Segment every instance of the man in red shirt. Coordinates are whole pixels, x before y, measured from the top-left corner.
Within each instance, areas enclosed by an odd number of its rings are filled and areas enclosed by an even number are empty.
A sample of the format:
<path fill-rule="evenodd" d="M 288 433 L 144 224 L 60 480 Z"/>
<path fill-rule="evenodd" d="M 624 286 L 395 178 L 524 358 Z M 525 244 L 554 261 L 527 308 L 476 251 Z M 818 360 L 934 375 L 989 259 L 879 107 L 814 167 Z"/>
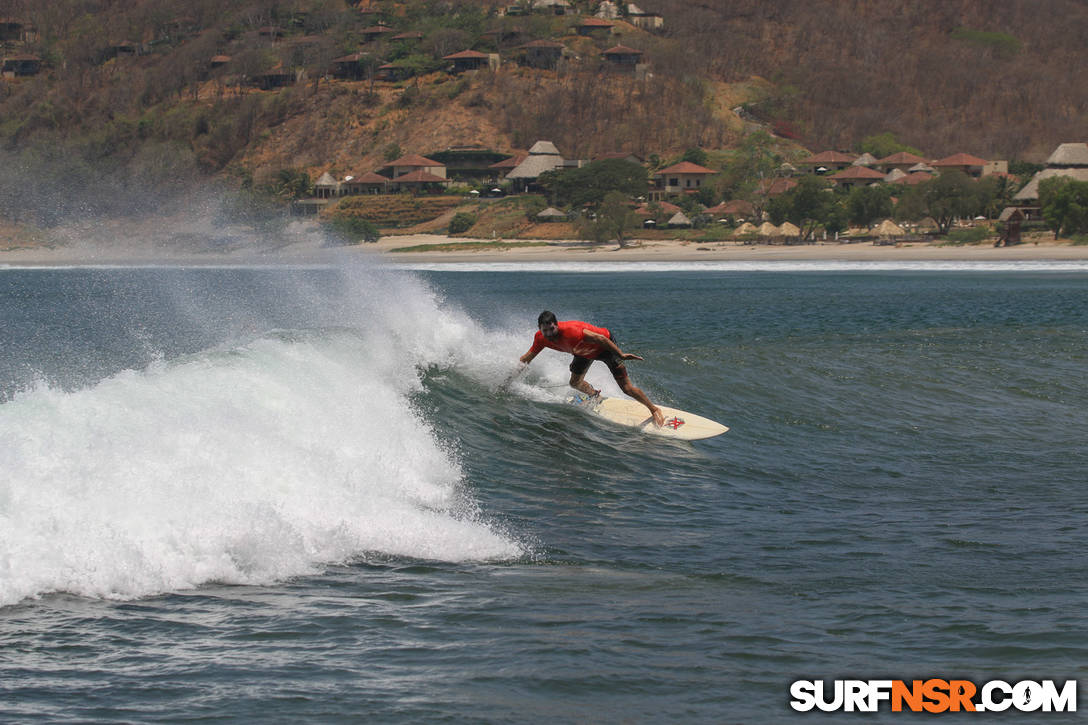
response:
<path fill-rule="evenodd" d="M 544 347 L 572 354 L 570 386 L 592 397 L 601 393 L 583 379 L 593 360 L 600 360 L 608 366 L 622 391 L 648 408 L 657 426 L 661 426 L 664 421 L 663 413 L 649 399 L 642 390 L 631 383 L 624 364 L 625 360 L 644 360 L 641 356 L 621 352 L 608 329 L 573 320 L 559 322 L 551 311 L 543 311 L 538 318 L 538 330 L 531 348 L 519 359 L 522 364 L 528 365 Z"/>

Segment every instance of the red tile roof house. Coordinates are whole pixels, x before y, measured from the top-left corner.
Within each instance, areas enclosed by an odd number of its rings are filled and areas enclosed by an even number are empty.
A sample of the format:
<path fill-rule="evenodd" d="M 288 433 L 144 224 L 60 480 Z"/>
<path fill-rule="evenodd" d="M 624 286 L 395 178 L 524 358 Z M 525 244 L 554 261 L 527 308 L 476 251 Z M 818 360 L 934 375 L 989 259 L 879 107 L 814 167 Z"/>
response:
<path fill-rule="evenodd" d="M 614 26 L 614 23 L 608 21 L 590 17 L 585 19 L 576 26 L 578 34 L 585 36 L 597 34 L 604 34 L 610 32 Z"/>
<path fill-rule="evenodd" d="M 932 166 L 939 171 L 956 170 L 962 171 L 968 175 L 977 178 L 981 176 L 985 167 L 989 163 L 987 160 L 965 153 L 959 153 L 933 162 Z"/>
<path fill-rule="evenodd" d="M 834 151 L 825 151 L 797 162 L 797 166 L 809 166 L 814 173 L 825 173 L 829 171 L 838 171 L 851 166 L 857 157 L 856 156 Z"/>
<path fill-rule="evenodd" d="M 432 176 L 445 180 L 446 176 L 446 167 L 442 163 L 414 154 L 409 154 L 396 159 L 382 169 L 391 169 L 393 181 L 406 174 L 421 170 L 428 172 Z"/>
<path fill-rule="evenodd" d="M 613 67 L 624 70 L 634 70 L 637 65 L 642 61 L 643 51 L 621 45 L 617 45 L 602 52 L 601 55 L 606 62 Z"/>
<path fill-rule="evenodd" d="M 546 40 L 535 40 L 521 46 L 521 64 L 532 67 L 546 69 L 554 69 L 563 55 L 565 47 L 562 43 Z"/>
<path fill-rule="evenodd" d="M 758 183 L 758 192 L 766 196 L 771 197 L 785 193 L 798 185 L 797 180 L 790 178 L 776 178 L 772 180 L 763 180 Z"/>
<path fill-rule="evenodd" d="M 408 190 L 417 193 L 425 191 L 438 191 L 448 186 L 449 182 L 444 176 L 438 176 L 423 169 L 418 169 L 393 178 L 389 185 L 395 190 Z"/>
<path fill-rule="evenodd" d="M 366 75 L 364 67 L 360 61 L 370 56 L 366 53 L 358 52 L 352 54 L 333 59 L 332 61 L 334 77 L 352 80 L 362 80 Z"/>
<path fill-rule="evenodd" d="M 715 219 L 731 216 L 742 218 L 749 218 L 754 217 L 755 213 L 754 207 L 750 202 L 743 200 L 731 200 L 706 209 L 703 213 L 710 216 Z"/>
<path fill-rule="evenodd" d="M 715 171 L 687 161 L 683 161 L 654 173 L 655 186 L 650 192 L 650 199 L 660 199 L 672 194 L 695 193 L 699 189 L 706 178 L 715 174 Z"/>
<path fill-rule="evenodd" d="M 926 163 L 928 160 L 921 157 L 907 152 L 897 152 L 877 161 L 877 166 L 886 172 L 890 172 L 894 169 L 899 169 L 906 172 L 919 163 Z"/>
<path fill-rule="evenodd" d="M 485 69 L 490 67 L 490 59 L 489 55 L 473 50 L 465 50 L 460 52 L 445 56 L 441 59 L 448 61 L 452 61 L 453 65 L 452 72 L 457 73 L 474 70 Z"/>
<path fill-rule="evenodd" d="M 366 172 L 359 175 L 347 177 L 341 184 L 345 193 L 350 195 L 383 193 L 391 182 L 391 180 L 374 172 Z"/>
<path fill-rule="evenodd" d="M 884 174 L 869 168 L 861 166 L 852 166 L 828 177 L 838 186 L 846 188 L 851 188 L 857 186 L 867 186 L 876 183 L 881 183 L 884 179 Z"/>
<path fill-rule="evenodd" d="M 378 40 L 391 33 L 396 33 L 396 30 L 385 25 L 377 25 L 362 29 L 360 32 L 365 42 L 372 42 Z"/>

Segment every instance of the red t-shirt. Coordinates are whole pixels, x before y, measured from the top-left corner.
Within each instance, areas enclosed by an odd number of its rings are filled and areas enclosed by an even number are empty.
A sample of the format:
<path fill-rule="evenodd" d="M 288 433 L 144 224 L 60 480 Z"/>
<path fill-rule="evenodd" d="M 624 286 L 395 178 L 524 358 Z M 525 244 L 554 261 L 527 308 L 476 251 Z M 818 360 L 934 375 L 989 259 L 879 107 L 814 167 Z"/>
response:
<path fill-rule="evenodd" d="M 558 321 L 559 335 L 553 339 L 547 339 L 540 330 L 536 333 L 530 352 L 536 354 L 546 347 L 580 357 L 595 359 L 605 350 L 602 345 L 584 339 L 584 331 L 589 330 L 608 338 L 611 334 L 606 328 L 598 327 L 578 320 Z"/>

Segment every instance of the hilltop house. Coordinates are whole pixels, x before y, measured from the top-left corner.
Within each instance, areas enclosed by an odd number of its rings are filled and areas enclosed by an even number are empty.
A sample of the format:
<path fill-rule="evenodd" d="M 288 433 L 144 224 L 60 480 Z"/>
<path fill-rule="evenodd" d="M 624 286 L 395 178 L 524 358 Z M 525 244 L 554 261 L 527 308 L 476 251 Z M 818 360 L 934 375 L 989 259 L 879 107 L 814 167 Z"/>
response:
<path fill-rule="evenodd" d="M 704 180 L 716 173 L 712 170 L 688 161 L 683 161 L 659 171 L 653 175 L 654 186 L 649 190 L 649 199 L 654 200 L 660 200 L 672 195 L 690 193 L 695 193 L 701 186 Z"/>
<path fill-rule="evenodd" d="M 852 188 L 856 186 L 865 186 L 884 181 L 884 174 L 864 166 L 853 165 L 834 174 L 829 177 L 836 185 L 845 188 Z"/>
<path fill-rule="evenodd" d="M 906 152 L 897 152 L 877 161 L 877 166 L 887 172 L 897 169 L 908 173 L 912 168 L 918 164 L 926 164 L 926 159 L 916 155 Z"/>
<path fill-rule="evenodd" d="M 562 43 L 541 39 L 532 41 L 520 46 L 522 53 L 520 62 L 524 65 L 535 68 L 546 69 L 555 69 L 563 55 L 565 47 Z"/>
<path fill-rule="evenodd" d="M 348 80 L 361 80 L 366 77 L 365 68 L 361 61 L 369 57 L 368 53 L 358 52 L 352 54 L 333 59 L 332 61 L 334 77 Z"/>
<path fill-rule="evenodd" d="M 419 171 L 426 171 L 432 176 L 445 180 L 447 174 L 445 165 L 437 161 L 414 154 L 408 154 L 393 161 L 380 170 L 391 170 L 391 178 L 396 182 L 401 176 Z"/>
<path fill-rule="evenodd" d="M 614 23 L 599 18 L 589 17 L 582 20 L 576 27 L 577 33 L 584 36 L 603 35 L 610 33 L 614 27 Z"/>
<path fill-rule="evenodd" d="M 377 25 L 365 28 L 359 31 L 365 42 L 373 42 L 383 38 L 391 34 L 396 34 L 395 30 L 384 24 Z"/>
<path fill-rule="evenodd" d="M 390 182 L 388 178 L 373 172 L 366 172 L 361 174 L 346 177 L 344 181 L 341 185 L 345 195 L 374 194 L 384 193 L 388 189 Z"/>
<path fill-rule="evenodd" d="M 617 45 L 602 52 L 601 54 L 606 63 L 616 69 L 634 71 L 643 58 L 643 51 L 621 45 Z"/>
<path fill-rule="evenodd" d="M 33 76 L 40 72 L 42 62 L 40 57 L 32 54 L 25 53 L 21 53 L 4 57 L 0 69 L 0 73 L 5 77 Z"/>
<path fill-rule="evenodd" d="M 638 7 L 635 3 L 628 3 L 627 8 L 627 20 L 633 25 L 643 30 L 652 31 L 660 30 L 664 24 L 664 19 L 660 14 L 653 12 L 647 12 Z"/>
<path fill-rule="evenodd" d="M 457 73 L 468 71 L 483 69 L 497 70 L 499 66 L 499 54 L 486 54 L 469 49 L 460 52 L 445 56 L 441 59 L 452 62 L 452 72 Z"/>
<path fill-rule="evenodd" d="M 974 178 L 978 178 L 982 176 L 985 168 L 990 163 L 986 160 L 966 153 L 959 153 L 933 162 L 931 165 L 939 171 L 959 170 Z"/>
<path fill-rule="evenodd" d="M 857 157 L 856 156 L 834 151 L 825 151 L 797 162 L 798 166 L 804 166 L 809 167 L 810 171 L 817 174 L 823 174 L 833 171 L 840 171 L 851 166 Z"/>

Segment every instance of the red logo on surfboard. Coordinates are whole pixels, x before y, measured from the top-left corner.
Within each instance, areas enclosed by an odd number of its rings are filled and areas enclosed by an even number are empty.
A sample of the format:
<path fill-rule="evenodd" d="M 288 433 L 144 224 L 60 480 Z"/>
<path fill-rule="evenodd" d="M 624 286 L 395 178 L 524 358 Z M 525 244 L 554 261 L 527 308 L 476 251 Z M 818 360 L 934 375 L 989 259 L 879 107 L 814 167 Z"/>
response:
<path fill-rule="evenodd" d="M 663 426 L 666 427 L 673 428 L 671 429 L 676 430 L 681 426 L 685 424 L 684 420 L 678 417 L 674 416 L 664 422 Z"/>

